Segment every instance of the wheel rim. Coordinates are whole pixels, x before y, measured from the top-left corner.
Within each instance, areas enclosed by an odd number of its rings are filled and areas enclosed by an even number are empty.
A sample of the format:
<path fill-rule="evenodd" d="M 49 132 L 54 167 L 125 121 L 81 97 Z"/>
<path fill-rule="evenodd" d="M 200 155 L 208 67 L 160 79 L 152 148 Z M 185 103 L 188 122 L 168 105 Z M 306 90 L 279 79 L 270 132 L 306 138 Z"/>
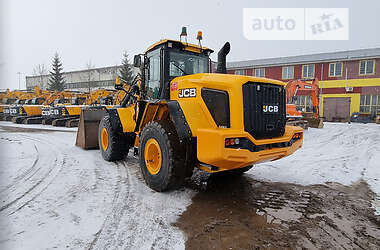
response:
<path fill-rule="evenodd" d="M 102 128 L 101 133 L 101 145 L 103 150 L 106 151 L 108 148 L 109 144 L 108 137 L 108 133 L 106 129 L 107 128 Z"/>
<path fill-rule="evenodd" d="M 145 163 L 145 164 L 150 174 L 155 175 L 159 173 L 162 165 L 162 155 L 160 146 L 156 139 L 152 138 L 146 142 L 144 153 Z"/>

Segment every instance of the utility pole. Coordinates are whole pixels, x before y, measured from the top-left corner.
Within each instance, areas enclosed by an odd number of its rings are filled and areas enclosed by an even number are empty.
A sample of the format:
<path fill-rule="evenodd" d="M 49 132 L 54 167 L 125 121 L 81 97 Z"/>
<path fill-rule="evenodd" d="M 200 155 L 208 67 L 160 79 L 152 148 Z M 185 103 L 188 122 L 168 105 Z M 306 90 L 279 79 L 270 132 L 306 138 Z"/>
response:
<path fill-rule="evenodd" d="M 19 88 L 17 89 L 21 90 L 20 85 L 21 76 L 21 72 L 17 72 L 18 76 L 18 80 Z"/>

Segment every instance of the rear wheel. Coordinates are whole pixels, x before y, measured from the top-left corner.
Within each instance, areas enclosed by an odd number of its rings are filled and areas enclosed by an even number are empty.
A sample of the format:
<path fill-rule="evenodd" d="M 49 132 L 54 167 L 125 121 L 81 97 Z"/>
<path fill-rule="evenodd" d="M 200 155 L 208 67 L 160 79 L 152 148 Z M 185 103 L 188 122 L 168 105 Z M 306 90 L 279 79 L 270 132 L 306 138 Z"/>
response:
<path fill-rule="evenodd" d="M 141 171 L 147 185 L 154 190 L 159 191 L 159 192 L 177 188 L 181 186 L 185 178 L 186 172 L 185 166 L 183 160 L 184 153 L 181 149 L 178 137 L 174 125 L 169 121 L 160 121 L 158 122 L 151 122 L 146 125 L 143 130 L 140 138 L 139 149 L 139 158 Z"/>
<path fill-rule="evenodd" d="M 120 129 L 115 129 L 112 127 L 109 115 L 107 115 L 102 118 L 99 125 L 98 136 L 98 140 L 100 151 L 101 149 L 102 157 L 107 161 L 115 161 L 124 159 L 128 153 L 129 149 L 133 146 L 133 141 L 134 143 L 133 137 L 129 135 L 125 135 Z"/>

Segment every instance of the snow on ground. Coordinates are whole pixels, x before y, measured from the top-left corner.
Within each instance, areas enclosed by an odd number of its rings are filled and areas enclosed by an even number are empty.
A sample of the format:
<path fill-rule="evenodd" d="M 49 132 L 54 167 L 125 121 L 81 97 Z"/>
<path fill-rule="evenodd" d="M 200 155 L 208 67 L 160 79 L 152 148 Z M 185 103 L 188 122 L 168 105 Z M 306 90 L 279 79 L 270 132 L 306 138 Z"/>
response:
<path fill-rule="evenodd" d="M 349 185 L 362 179 L 366 181 L 374 192 L 380 197 L 380 125 L 376 124 L 340 123 L 325 123 L 323 129 L 310 128 L 305 130 L 304 143 L 302 148 L 290 156 L 273 162 L 259 164 L 248 172 L 252 178 L 269 181 L 297 183 L 302 185 L 321 184 L 328 182 L 337 182 L 345 185 Z M 380 210 L 379 202 L 377 201 L 378 210 Z"/>
<path fill-rule="evenodd" d="M 33 125 L 26 126 L 0 122 L 0 155 L 1 159 L 0 174 L 0 249 L 84 249 L 183 249 L 185 239 L 183 233 L 171 225 L 190 203 L 195 191 L 186 189 L 165 193 L 158 193 L 151 190 L 146 186 L 140 174 L 137 159 L 129 157 L 126 162 L 109 163 L 103 160 L 98 150 L 86 151 L 74 146 L 76 133 L 70 129 L 65 132 L 49 131 L 7 132 L 6 126 L 11 126 L 41 129 L 55 129 L 51 126 Z M 274 162 L 259 164 L 247 173 L 251 178 L 269 181 L 288 182 L 306 185 L 330 182 L 337 182 L 348 185 L 362 179 L 368 182 L 372 190 L 380 196 L 380 126 L 375 124 L 346 124 L 326 123 L 324 128 L 305 131 L 304 146 L 293 155 Z"/>
<path fill-rule="evenodd" d="M 157 193 L 147 188 L 139 173 L 136 159 L 130 157 L 127 162 L 109 163 L 103 160 L 98 150 L 86 151 L 74 146 L 76 132 L 35 132 L 31 133 L 21 132 L 14 133 L 0 131 L 0 150 L 2 163 L 0 169 L 0 220 L 1 225 L 0 238 L 0 249 L 113 249 L 117 248 L 128 249 L 136 247 L 140 249 L 153 249 L 184 248 L 184 234 L 171 225 L 190 203 L 193 192 L 189 190 L 182 190 L 166 193 Z"/>
<path fill-rule="evenodd" d="M 31 124 L 25 125 L 27 124 L 17 124 L 7 121 L 0 121 L 0 126 L 11 127 L 22 128 L 39 129 L 57 131 L 77 131 L 77 128 L 55 127 L 56 126 L 46 125 Z M 0 131 L 2 131 L 1 129 Z"/>

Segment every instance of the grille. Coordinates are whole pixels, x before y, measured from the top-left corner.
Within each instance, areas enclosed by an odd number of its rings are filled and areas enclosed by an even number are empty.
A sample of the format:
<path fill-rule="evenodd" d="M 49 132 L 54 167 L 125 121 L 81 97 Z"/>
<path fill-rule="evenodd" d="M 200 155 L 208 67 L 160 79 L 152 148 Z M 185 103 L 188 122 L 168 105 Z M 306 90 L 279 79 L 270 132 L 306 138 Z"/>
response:
<path fill-rule="evenodd" d="M 282 136 L 284 134 L 286 121 L 286 106 L 285 102 L 286 96 L 286 91 L 282 86 L 265 83 L 246 82 L 243 86 L 244 123 L 245 131 L 249 133 L 256 139 L 264 139 Z"/>

